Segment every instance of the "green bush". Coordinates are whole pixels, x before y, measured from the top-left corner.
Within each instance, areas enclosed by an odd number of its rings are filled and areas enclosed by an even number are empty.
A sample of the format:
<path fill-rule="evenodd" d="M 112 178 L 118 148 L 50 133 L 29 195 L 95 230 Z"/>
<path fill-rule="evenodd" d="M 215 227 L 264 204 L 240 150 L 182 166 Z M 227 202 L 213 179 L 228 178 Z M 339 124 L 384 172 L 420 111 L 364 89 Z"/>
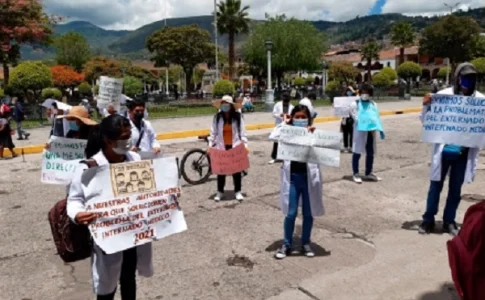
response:
<path fill-rule="evenodd" d="M 305 83 L 310 85 L 314 83 L 315 79 L 312 77 L 310 76 L 305 79 Z"/>
<path fill-rule="evenodd" d="M 411 61 L 409 61 L 400 65 L 397 70 L 398 75 L 402 78 L 406 79 L 406 80 L 410 79 L 414 79 L 417 77 L 422 75 L 422 69 L 420 65 Z"/>
<path fill-rule="evenodd" d="M 59 89 L 55 88 L 47 88 L 42 90 L 42 94 L 41 95 L 43 99 L 47 99 L 50 98 L 58 100 L 61 100 L 62 98 L 62 93 Z"/>
<path fill-rule="evenodd" d="M 451 75 L 451 71 L 449 71 L 451 69 L 448 67 L 442 67 L 437 74 L 437 77 L 441 79 L 445 79 L 447 75 L 448 71 L 450 75 Z"/>
<path fill-rule="evenodd" d="M 125 75 L 123 84 L 124 90 L 124 94 L 130 97 L 134 97 L 135 95 L 140 94 L 143 92 L 143 82 L 139 79 L 135 77 L 130 76 L 126 76 Z"/>
<path fill-rule="evenodd" d="M 389 75 L 383 72 L 378 72 L 380 73 L 375 74 L 372 79 L 372 84 L 378 88 L 386 88 L 392 85 L 392 81 L 389 77 Z"/>
<path fill-rule="evenodd" d="M 6 95 L 5 94 L 4 90 L 0 88 L 0 98 L 2 98 Z"/>
<path fill-rule="evenodd" d="M 383 74 L 387 75 L 387 77 L 391 80 L 389 81 L 393 81 L 397 80 L 398 76 L 397 72 L 393 69 L 390 67 L 384 67 L 378 74 L 384 73 Z"/>
<path fill-rule="evenodd" d="M 305 84 L 305 79 L 300 77 L 299 77 L 295 79 L 294 83 L 295 85 L 301 87 L 299 86 L 304 86 Z"/>
<path fill-rule="evenodd" d="M 90 84 L 86 82 L 82 82 L 78 87 L 78 92 L 82 95 L 90 95 L 92 92 L 92 88 Z"/>
<path fill-rule="evenodd" d="M 227 80 L 220 80 L 215 83 L 215 84 L 213 88 L 213 93 L 214 97 L 221 97 L 225 95 L 233 95 L 235 91 L 235 89 L 234 85 L 231 81 Z"/>
<path fill-rule="evenodd" d="M 338 81 L 329 81 L 326 86 L 325 91 L 328 93 L 338 93 L 340 88 L 340 85 Z"/>
<path fill-rule="evenodd" d="M 475 60 L 471 61 L 471 64 L 473 64 L 477 70 L 477 73 L 481 76 L 485 76 L 485 57 L 480 57 L 482 58 L 473 59 Z"/>

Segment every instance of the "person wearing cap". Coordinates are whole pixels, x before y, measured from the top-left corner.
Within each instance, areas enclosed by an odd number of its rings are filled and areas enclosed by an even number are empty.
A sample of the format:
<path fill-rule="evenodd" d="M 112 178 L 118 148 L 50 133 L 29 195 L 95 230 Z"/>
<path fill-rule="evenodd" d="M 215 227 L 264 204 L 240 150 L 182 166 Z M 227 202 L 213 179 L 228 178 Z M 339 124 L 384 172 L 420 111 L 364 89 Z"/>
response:
<path fill-rule="evenodd" d="M 447 174 L 449 174 L 449 189 L 443 216 L 443 232 L 456 236 L 459 230 L 455 220 L 458 207 L 461 200 L 461 192 L 463 183 L 473 183 L 478 162 L 480 148 L 470 148 L 459 145 L 447 144 L 434 144 L 431 164 L 430 169 L 430 186 L 427 197 L 426 210 L 423 216 L 423 221 L 418 230 L 420 234 L 429 234 L 435 229 L 435 216 L 438 212 L 440 196 Z M 484 98 L 485 96 L 476 90 L 477 80 L 477 72 L 474 66 L 469 63 L 463 63 L 458 66 L 455 72 L 455 81 L 452 87 L 440 91 L 436 94 L 447 95 L 452 95 Z M 432 99 L 430 93 L 424 97 L 421 117 L 421 121 L 425 121 L 425 115 L 430 111 Z"/>
<path fill-rule="evenodd" d="M 312 92 L 308 94 L 308 96 L 300 100 L 299 104 L 302 105 L 306 106 L 309 110 L 310 113 L 312 117 L 312 119 L 315 119 L 317 115 L 317 114 L 314 109 L 313 106 L 312 102 L 316 101 L 317 97 L 315 93 L 313 92 Z"/>
<path fill-rule="evenodd" d="M 214 104 L 219 110 L 213 118 L 212 126 L 209 138 L 209 144 L 211 148 L 215 148 L 219 150 L 229 150 L 240 145 L 242 142 L 247 147 L 248 141 L 246 135 L 244 120 L 241 113 L 237 111 L 241 108 L 241 104 L 235 102 L 231 96 L 225 95 L 221 101 L 216 101 Z M 236 200 L 243 201 L 244 197 L 242 193 L 242 173 L 240 172 L 232 175 L 234 183 L 234 188 Z M 217 175 L 217 191 L 214 199 L 217 203 L 223 198 L 226 179 L 226 175 Z"/>
<path fill-rule="evenodd" d="M 131 140 L 133 145 L 132 152 L 150 152 L 158 155 L 161 151 L 161 147 L 158 141 L 157 141 L 155 132 L 150 122 L 144 119 L 144 113 L 146 109 L 144 101 L 139 100 L 135 100 L 130 103 L 128 114 L 128 118 L 130 121 L 132 128 Z"/>

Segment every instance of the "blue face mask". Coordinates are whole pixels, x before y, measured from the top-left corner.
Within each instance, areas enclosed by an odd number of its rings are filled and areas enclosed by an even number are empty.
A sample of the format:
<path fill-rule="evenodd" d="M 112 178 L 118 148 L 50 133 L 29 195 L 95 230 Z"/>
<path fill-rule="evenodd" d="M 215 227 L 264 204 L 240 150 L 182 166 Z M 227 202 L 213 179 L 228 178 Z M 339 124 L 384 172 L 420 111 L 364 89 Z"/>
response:
<path fill-rule="evenodd" d="M 221 111 L 224 112 L 229 112 L 231 108 L 232 107 L 228 104 L 222 104 L 221 107 Z"/>
<path fill-rule="evenodd" d="M 475 81 L 471 78 L 466 76 L 462 76 L 460 80 L 460 85 L 465 88 L 469 89 L 473 89 L 474 85 L 475 85 Z"/>
<path fill-rule="evenodd" d="M 77 132 L 80 129 L 79 126 L 76 121 L 69 121 L 69 124 L 70 130 Z"/>
<path fill-rule="evenodd" d="M 347 91 L 347 96 L 349 96 L 349 97 L 353 95 L 353 93 L 351 91 Z"/>
<path fill-rule="evenodd" d="M 293 119 L 293 126 L 300 127 L 308 127 L 309 123 L 308 119 Z"/>

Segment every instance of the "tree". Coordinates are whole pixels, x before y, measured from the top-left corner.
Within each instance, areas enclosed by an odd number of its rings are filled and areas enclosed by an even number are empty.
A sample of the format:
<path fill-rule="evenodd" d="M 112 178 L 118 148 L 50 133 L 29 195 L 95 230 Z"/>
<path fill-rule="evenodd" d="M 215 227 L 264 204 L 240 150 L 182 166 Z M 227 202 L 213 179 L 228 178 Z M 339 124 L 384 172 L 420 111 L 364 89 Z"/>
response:
<path fill-rule="evenodd" d="M 392 85 L 392 81 L 386 73 L 384 73 L 381 71 L 373 76 L 372 80 L 372 84 L 378 88 L 383 88 L 381 89 L 387 88 Z"/>
<path fill-rule="evenodd" d="M 479 80 L 483 83 L 485 83 L 485 57 L 480 57 L 482 58 L 478 58 L 470 62 L 475 66 L 475 67 L 477 71 Z"/>
<path fill-rule="evenodd" d="M 52 86 L 52 76 L 51 72 L 47 66 L 40 62 L 27 61 L 20 64 L 13 70 L 11 75 L 10 82 L 10 88 L 15 91 L 22 92 L 27 95 L 29 91 L 33 93 L 36 100 L 43 89 Z"/>
<path fill-rule="evenodd" d="M 448 67 L 442 67 L 437 74 L 437 77 L 441 79 L 446 79 L 447 75 L 447 74 L 451 74 L 451 69 Z"/>
<path fill-rule="evenodd" d="M 402 78 L 406 79 L 407 83 L 407 88 L 409 94 L 411 84 L 411 80 L 413 80 L 417 77 L 422 75 L 422 69 L 420 65 L 410 61 L 409 61 L 400 65 L 397 70 L 398 75 Z"/>
<path fill-rule="evenodd" d="M 52 78 L 54 86 L 58 87 L 63 91 L 68 88 L 72 90 L 84 81 L 84 75 L 75 71 L 71 66 L 58 65 L 50 68 L 52 74 Z"/>
<path fill-rule="evenodd" d="M 195 68 L 193 74 L 192 82 L 196 85 L 198 85 L 202 83 L 203 77 L 205 73 L 205 69 Z"/>
<path fill-rule="evenodd" d="M 250 21 L 248 17 L 248 12 L 249 6 L 242 7 L 241 0 L 226 0 L 217 4 L 217 23 L 218 31 L 222 34 L 228 34 L 229 49 L 228 53 L 229 59 L 229 78 L 233 79 L 235 74 L 234 70 L 235 52 L 235 35 L 242 33 L 248 33 Z"/>
<path fill-rule="evenodd" d="M 72 67 L 75 71 L 81 72 L 85 63 L 88 61 L 91 55 L 89 45 L 85 38 L 81 35 L 75 32 L 69 32 L 55 39 L 54 43 L 56 50 L 56 60 L 59 65 L 67 65 Z"/>
<path fill-rule="evenodd" d="M 213 93 L 214 97 L 221 97 L 225 95 L 233 95 L 235 91 L 235 89 L 234 85 L 231 81 L 227 80 L 220 80 L 215 83 L 215 84 L 213 88 Z"/>
<path fill-rule="evenodd" d="M 62 93 L 59 89 L 55 88 L 45 88 L 47 89 L 43 89 L 41 93 L 41 98 L 45 100 L 46 99 L 53 98 L 51 99 L 61 100 L 63 94 Z"/>
<path fill-rule="evenodd" d="M 371 82 L 372 78 L 372 61 L 376 59 L 376 61 L 380 59 L 380 55 L 381 45 L 379 44 L 375 41 L 370 41 L 363 45 L 361 51 L 362 60 L 366 61 L 367 63 L 368 79 L 369 83 Z"/>
<path fill-rule="evenodd" d="M 449 58 L 453 71 L 457 64 L 457 63 L 467 61 L 472 58 L 473 45 L 480 32 L 480 28 L 476 21 L 468 17 L 459 17 L 455 15 L 449 15 L 439 19 L 437 22 L 425 28 L 422 33 L 420 41 L 420 52 L 427 55 L 438 57 Z"/>
<path fill-rule="evenodd" d="M 196 25 L 189 26 L 173 27 L 166 27 L 156 32 L 148 38 L 146 45 L 149 51 L 155 55 L 152 59 L 157 67 L 166 66 L 170 63 L 181 65 L 190 81 L 190 75 L 197 64 L 214 60 L 215 47 L 212 43 L 210 32 L 201 29 Z"/>
<path fill-rule="evenodd" d="M 25 44 L 40 45 L 45 45 L 50 41 L 49 38 L 52 32 L 52 24 L 54 20 L 48 17 L 43 11 L 42 3 L 38 0 L 2 0 L 0 3 L 0 63 L 2 64 L 4 73 L 4 86 L 7 87 L 9 80 L 9 64 L 16 64 L 20 58 L 20 46 Z"/>
<path fill-rule="evenodd" d="M 312 23 L 293 19 L 287 19 L 284 15 L 273 18 L 269 18 L 266 22 L 258 24 L 253 31 L 243 48 L 244 55 L 246 63 L 258 67 L 265 71 L 267 67 L 267 52 L 265 42 L 269 40 L 273 41 L 272 58 L 272 70 L 278 80 L 279 85 L 283 82 L 283 76 L 285 72 L 303 70 L 312 71 L 320 69 L 321 59 L 322 53 L 326 51 L 325 37 Z"/>
<path fill-rule="evenodd" d="M 95 57 L 86 62 L 83 72 L 85 76 L 85 78 L 88 82 L 92 82 L 96 80 L 101 76 L 122 77 L 122 66 L 120 62 L 116 60 L 104 57 Z"/>
<path fill-rule="evenodd" d="M 333 80 L 340 82 L 349 82 L 355 80 L 359 73 L 358 69 L 355 68 L 352 63 L 343 61 L 335 61 L 337 62 L 332 62 L 329 69 L 329 77 Z"/>
<path fill-rule="evenodd" d="M 301 87 L 305 85 L 305 79 L 301 77 L 299 77 L 294 80 L 294 85 L 299 86 L 297 87 Z"/>
<path fill-rule="evenodd" d="M 397 71 L 390 67 L 385 67 L 378 73 L 382 73 L 384 74 L 393 82 L 398 79 L 398 76 Z"/>
<path fill-rule="evenodd" d="M 124 79 L 123 88 L 124 86 L 124 92 L 127 96 L 132 97 L 143 92 L 143 87 L 144 87 L 143 83 L 140 79 L 130 76 L 125 76 Z"/>
<path fill-rule="evenodd" d="M 405 48 L 414 45 L 415 35 L 414 29 L 413 29 L 412 25 L 406 22 L 402 22 L 394 24 L 391 29 L 391 38 L 392 44 L 400 48 L 400 56 L 399 65 L 404 63 L 405 58 Z"/>
<path fill-rule="evenodd" d="M 90 95 L 92 93 L 92 89 L 91 85 L 87 82 L 83 82 L 77 87 L 79 94 L 84 95 Z"/>
<path fill-rule="evenodd" d="M 306 84 L 309 85 L 313 84 L 315 80 L 314 81 L 314 77 L 310 76 L 306 78 L 305 81 Z"/>
<path fill-rule="evenodd" d="M 473 48 L 472 57 L 475 58 L 485 57 L 485 36 L 479 35 L 475 40 L 473 44 Z"/>
<path fill-rule="evenodd" d="M 126 67 L 125 68 L 125 75 L 131 76 L 139 79 L 143 82 L 149 85 L 154 86 L 158 85 L 158 81 L 156 76 L 148 70 L 137 66 L 132 66 L 130 61 Z"/>

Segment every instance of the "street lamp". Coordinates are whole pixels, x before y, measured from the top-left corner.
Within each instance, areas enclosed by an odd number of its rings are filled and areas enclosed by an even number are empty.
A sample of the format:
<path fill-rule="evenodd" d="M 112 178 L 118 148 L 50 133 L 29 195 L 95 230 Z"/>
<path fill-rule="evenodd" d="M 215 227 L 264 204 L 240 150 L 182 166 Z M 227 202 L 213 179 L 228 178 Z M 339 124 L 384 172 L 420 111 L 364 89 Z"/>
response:
<path fill-rule="evenodd" d="M 324 60 L 322 63 L 322 96 L 325 96 L 326 87 L 328 82 L 328 75 L 327 71 L 329 66 L 328 62 Z"/>
<path fill-rule="evenodd" d="M 265 110 L 268 112 L 273 110 L 274 104 L 274 90 L 272 89 L 271 68 L 271 52 L 273 48 L 273 42 L 268 40 L 265 44 L 267 51 L 267 65 L 268 63 L 267 69 L 268 67 L 267 74 L 267 86 L 265 104 Z"/>
<path fill-rule="evenodd" d="M 220 80 L 219 79 L 219 65 L 218 46 L 218 32 L 217 25 L 218 27 L 217 20 L 217 0 L 214 0 L 214 27 L 215 47 L 215 56 L 216 76 L 216 81 Z"/>

